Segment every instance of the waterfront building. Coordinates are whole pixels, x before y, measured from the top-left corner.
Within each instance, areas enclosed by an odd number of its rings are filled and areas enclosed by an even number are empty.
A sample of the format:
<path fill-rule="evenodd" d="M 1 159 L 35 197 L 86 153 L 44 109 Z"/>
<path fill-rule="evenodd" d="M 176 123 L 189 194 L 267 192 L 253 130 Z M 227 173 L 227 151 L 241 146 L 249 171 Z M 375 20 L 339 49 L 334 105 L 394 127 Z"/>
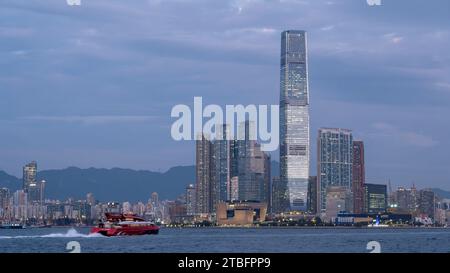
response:
<path fill-rule="evenodd" d="M 274 213 L 281 213 L 287 211 L 289 207 L 289 202 L 287 194 L 286 184 L 281 182 L 280 177 L 273 177 L 272 180 L 272 197 L 271 212 Z"/>
<path fill-rule="evenodd" d="M 219 202 L 217 205 L 217 224 L 220 226 L 246 226 L 253 225 L 254 223 L 266 221 L 265 220 L 267 212 L 267 203 L 262 202 L 236 201 L 234 202 Z"/>
<path fill-rule="evenodd" d="M 399 211 L 406 213 L 410 213 L 415 216 L 417 216 L 419 211 L 418 212 L 419 202 L 419 195 L 414 185 L 413 187 L 412 187 L 408 189 L 403 187 L 399 187 L 395 193 L 395 201 L 396 209 Z"/>
<path fill-rule="evenodd" d="M 252 133 L 256 128 L 254 122 L 247 121 L 242 124 L 241 123 L 239 132 L 245 135 L 240 135 L 233 148 L 237 149 L 237 163 L 233 164 L 237 166 L 237 173 L 239 184 L 238 194 L 239 200 L 244 201 L 248 200 L 253 201 L 268 202 L 270 198 L 269 196 L 270 192 L 270 157 L 261 150 L 261 145 L 252 137 Z"/>
<path fill-rule="evenodd" d="M 316 214 L 317 212 L 317 192 L 318 184 L 317 186 L 318 181 L 317 180 L 317 176 L 311 176 L 309 177 L 308 186 L 308 194 L 307 211 L 311 214 Z"/>
<path fill-rule="evenodd" d="M 387 187 L 386 185 L 376 184 L 365 184 L 365 198 L 364 196 L 365 202 L 365 212 L 368 213 L 385 213 L 387 209 L 388 202 Z"/>
<path fill-rule="evenodd" d="M 6 218 L 5 219 L 9 218 L 10 214 L 9 208 L 10 196 L 10 192 L 8 188 L 0 188 L 0 219 Z"/>
<path fill-rule="evenodd" d="M 419 209 L 420 213 L 425 215 L 432 219 L 435 219 L 436 198 L 435 193 L 430 189 L 424 189 L 419 191 Z"/>
<path fill-rule="evenodd" d="M 191 184 L 186 187 L 186 211 L 187 215 L 195 215 L 195 207 L 196 201 L 195 194 L 196 192 L 195 185 Z"/>
<path fill-rule="evenodd" d="M 213 206 L 213 202 L 215 190 L 212 177 L 213 176 L 212 165 L 212 144 L 208 136 L 202 135 L 199 140 L 196 140 L 196 213 L 212 213 L 214 209 Z"/>
<path fill-rule="evenodd" d="M 212 184 L 214 188 L 215 193 L 214 195 L 216 200 L 213 200 L 212 204 L 213 208 L 217 202 L 222 201 L 226 201 L 230 199 L 230 195 L 229 191 L 231 175 L 231 149 L 230 132 L 229 125 L 225 124 L 221 125 L 217 125 L 217 132 L 214 140 L 212 143 L 212 160 L 211 158 L 212 168 L 211 172 L 212 178 Z"/>
<path fill-rule="evenodd" d="M 318 152 L 318 171 L 317 169 L 318 177 L 318 198 L 318 212 L 325 213 L 327 208 L 326 199 L 328 187 L 344 187 L 347 191 L 352 192 L 353 151 L 353 139 L 351 130 L 336 128 L 320 128 L 318 134 L 317 148 Z"/>
<path fill-rule="evenodd" d="M 309 92 L 308 71 L 307 32 L 298 30 L 289 30 L 283 32 L 281 36 L 280 88 L 280 179 L 286 186 L 289 205 L 288 210 L 295 211 L 307 211 L 307 199 L 309 172 L 310 156 Z"/>
<path fill-rule="evenodd" d="M 326 206 L 325 221 L 332 221 L 336 218 L 339 213 L 347 212 L 348 213 L 352 211 L 353 203 L 353 197 L 351 192 L 348 187 L 338 186 L 327 186 L 326 202 Z"/>
<path fill-rule="evenodd" d="M 365 170 L 364 149 L 364 145 L 363 141 L 353 141 L 353 158 L 352 181 L 352 189 L 354 201 L 353 209 L 355 213 L 364 213 L 364 200 Z"/>

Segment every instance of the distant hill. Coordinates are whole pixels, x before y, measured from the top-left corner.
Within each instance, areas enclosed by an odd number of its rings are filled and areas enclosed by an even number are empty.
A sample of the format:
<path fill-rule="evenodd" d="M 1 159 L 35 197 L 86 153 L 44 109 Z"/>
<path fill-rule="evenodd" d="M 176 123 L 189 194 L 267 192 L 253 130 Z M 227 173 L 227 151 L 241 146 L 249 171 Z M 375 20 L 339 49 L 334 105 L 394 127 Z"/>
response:
<path fill-rule="evenodd" d="M 112 168 L 114 169 L 98 169 L 94 168 L 84 169 L 73 167 L 61 170 L 49 170 L 38 172 L 38 178 L 46 180 L 46 196 L 51 198 L 64 199 L 68 197 L 80 198 L 84 198 L 88 192 L 92 192 L 97 199 L 104 201 L 108 200 L 123 201 L 147 201 L 152 192 L 158 192 L 161 199 L 173 199 L 184 192 L 186 186 L 195 181 L 195 166 L 187 166 L 183 167 L 175 167 L 163 173 L 148 171 L 139 171 L 128 169 Z"/>
<path fill-rule="evenodd" d="M 22 180 L 17 178 L 17 177 L 10 175 L 5 172 L 0 170 L 0 188 L 5 187 L 11 190 L 11 191 L 15 191 L 21 188 L 22 186 Z"/>
<path fill-rule="evenodd" d="M 103 201 L 130 201 L 132 202 L 148 200 L 152 192 L 158 192 L 161 199 L 174 199 L 184 192 L 185 188 L 188 184 L 195 183 L 195 166 L 178 166 L 170 169 L 166 172 L 143 171 L 117 168 L 109 169 L 94 168 L 82 169 L 75 167 L 71 167 L 59 170 L 45 170 L 38 173 L 38 179 L 43 179 L 47 181 L 46 188 L 46 194 L 47 198 L 64 200 L 70 197 L 83 200 L 88 192 L 92 192 L 97 199 Z M 22 187 L 22 180 L 5 172 L 0 170 L 0 187 L 7 187 L 12 191 L 16 191 Z M 446 191 L 435 187 L 433 190 L 439 197 L 450 199 L 450 191 Z M 275 161 L 271 161 L 271 172 L 272 176 L 279 176 L 279 163 Z"/>
<path fill-rule="evenodd" d="M 111 169 L 101 169 L 95 168 L 83 169 L 72 167 L 60 170 L 46 170 L 38 172 L 37 176 L 39 180 L 46 180 L 46 198 L 65 200 L 70 197 L 83 200 L 88 192 L 92 192 L 96 199 L 104 201 L 112 200 L 117 201 L 147 201 L 152 193 L 156 191 L 162 199 L 174 199 L 184 192 L 186 186 L 191 183 L 195 183 L 195 166 L 181 166 L 174 167 L 163 173 L 157 172 L 115 168 Z M 22 180 L 3 171 L 0 171 L 0 187 L 7 187 L 12 191 L 16 191 L 22 187 Z"/>
<path fill-rule="evenodd" d="M 446 191 L 438 188 L 435 188 L 431 189 L 435 194 L 441 198 L 450 199 L 450 191 Z"/>
<path fill-rule="evenodd" d="M 181 194 L 183 194 L 187 185 L 195 182 L 195 166 L 178 166 L 170 169 L 166 172 L 143 171 L 117 168 L 109 169 L 94 168 L 82 169 L 75 167 L 71 167 L 59 170 L 46 170 L 38 172 L 37 176 L 39 180 L 43 179 L 47 181 L 46 186 L 46 198 L 65 200 L 70 197 L 83 200 L 88 192 L 92 192 L 96 199 L 103 201 L 130 201 L 132 202 L 148 200 L 152 192 L 158 192 L 161 199 L 174 199 Z M 13 191 L 20 189 L 22 186 L 22 180 L 0 170 L 0 187 L 6 187 Z M 279 176 L 279 163 L 272 160 L 272 176 Z"/>

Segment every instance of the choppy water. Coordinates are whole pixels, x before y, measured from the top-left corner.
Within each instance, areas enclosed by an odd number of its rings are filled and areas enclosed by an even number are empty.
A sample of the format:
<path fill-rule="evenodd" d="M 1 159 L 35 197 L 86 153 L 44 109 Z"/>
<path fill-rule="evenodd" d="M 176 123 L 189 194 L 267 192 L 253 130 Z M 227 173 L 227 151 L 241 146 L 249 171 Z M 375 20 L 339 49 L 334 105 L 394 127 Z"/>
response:
<path fill-rule="evenodd" d="M 12 230 L 0 230 L 0 252 L 67 252 L 66 247 L 69 242 L 76 241 L 81 245 L 81 252 L 220 252 L 322 252 L 330 253 L 355 252 L 367 252 L 367 242 L 376 241 L 380 243 L 382 252 L 419 252 L 450 253 L 450 229 L 426 229 L 422 228 L 410 229 L 367 229 L 345 228 L 330 229 L 286 228 L 200 228 L 192 229 L 162 228 L 159 235 L 153 235 L 122 237 L 104 237 L 100 235 L 89 235 L 89 228 L 42 228 L 38 229 Z"/>

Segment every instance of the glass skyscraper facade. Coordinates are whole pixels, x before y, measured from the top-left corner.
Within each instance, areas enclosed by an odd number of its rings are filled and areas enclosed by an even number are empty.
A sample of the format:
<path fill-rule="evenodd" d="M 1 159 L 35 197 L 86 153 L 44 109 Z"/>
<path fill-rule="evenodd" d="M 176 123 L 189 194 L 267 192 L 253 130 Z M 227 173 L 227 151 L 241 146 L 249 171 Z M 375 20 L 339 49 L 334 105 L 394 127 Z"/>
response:
<path fill-rule="evenodd" d="M 229 125 L 225 124 L 221 125 L 217 125 L 218 131 L 215 140 L 213 143 L 213 152 L 214 164 L 213 166 L 214 170 L 213 177 L 216 194 L 218 201 L 226 201 L 230 199 L 229 192 L 230 183 L 231 153 L 231 142 L 229 139 Z"/>
<path fill-rule="evenodd" d="M 319 128 L 317 148 L 318 150 L 318 200 L 319 212 L 325 212 L 327 206 L 326 202 L 327 190 L 328 187 L 341 187 L 347 189 L 350 193 L 352 191 L 353 152 L 353 138 L 351 130 L 334 128 Z"/>
<path fill-rule="evenodd" d="M 34 161 L 28 164 L 23 167 L 23 189 L 26 193 L 27 192 L 31 184 L 35 183 L 36 179 L 37 171 L 37 163 Z"/>
<path fill-rule="evenodd" d="M 270 156 L 263 152 L 260 145 L 252 136 L 252 134 L 255 130 L 255 122 L 247 121 L 239 125 L 241 129 L 239 131 L 245 135 L 240 136 L 238 141 L 236 139 L 234 146 L 237 151 L 236 163 L 232 165 L 237 166 L 238 188 L 238 199 L 242 201 L 250 201 L 269 202 L 270 186 Z"/>
<path fill-rule="evenodd" d="M 290 211 L 307 211 L 307 201 L 310 155 L 310 136 L 309 113 L 308 59 L 307 48 L 307 35 L 305 31 L 291 30 L 282 32 L 281 43 L 280 88 L 280 182 L 286 185 Z"/>

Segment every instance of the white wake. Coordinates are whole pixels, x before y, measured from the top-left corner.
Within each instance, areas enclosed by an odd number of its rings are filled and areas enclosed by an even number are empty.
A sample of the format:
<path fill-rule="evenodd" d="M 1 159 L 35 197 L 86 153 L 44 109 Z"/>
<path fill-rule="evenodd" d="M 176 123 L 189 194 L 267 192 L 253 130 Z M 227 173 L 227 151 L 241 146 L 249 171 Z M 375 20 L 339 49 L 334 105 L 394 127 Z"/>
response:
<path fill-rule="evenodd" d="M 89 234 L 79 233 L 76 229 L 72 228 L 65 233 L 53 233 L 42 235 L 19 236 L 0 236 L 0 239 L 12 239 L 31 238 L 92 238 L 105 237 L 102 235 L 97 233 Z"/>

